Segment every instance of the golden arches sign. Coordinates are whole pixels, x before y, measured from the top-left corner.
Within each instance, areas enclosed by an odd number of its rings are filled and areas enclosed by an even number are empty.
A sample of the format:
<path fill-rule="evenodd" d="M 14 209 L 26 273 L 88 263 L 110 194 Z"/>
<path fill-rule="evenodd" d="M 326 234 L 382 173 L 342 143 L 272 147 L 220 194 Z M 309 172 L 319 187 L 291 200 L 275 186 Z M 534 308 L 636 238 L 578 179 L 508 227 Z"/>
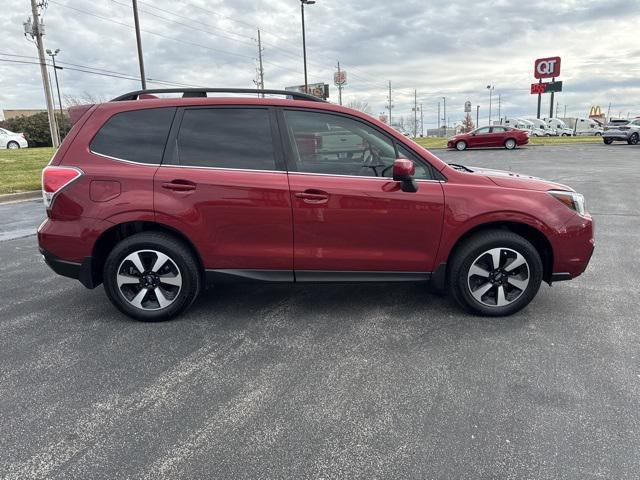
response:
<path fill-rule="evenodd" d="M 599 106 L 593 106 L 590 108 L 589 117 L 598 117 L 602 116 L 601 107 Z"/>

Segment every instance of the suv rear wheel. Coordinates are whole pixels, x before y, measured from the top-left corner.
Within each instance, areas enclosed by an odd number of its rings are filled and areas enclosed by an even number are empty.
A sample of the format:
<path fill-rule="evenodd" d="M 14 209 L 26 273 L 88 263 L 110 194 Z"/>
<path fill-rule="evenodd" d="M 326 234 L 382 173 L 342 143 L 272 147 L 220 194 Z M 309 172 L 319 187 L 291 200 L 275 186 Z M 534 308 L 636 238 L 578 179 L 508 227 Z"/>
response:
<path fill-rule="evenodd" d="M 110 301 L 125 314 L 142 321 L 159 321 L 169 319 L 179 314 L 193 303 L 200 290 L 201 280 L 198 264 L 193 255 L 183 243 L 164 233 L 158 232 L 145 232 L 128 237 L 117 244 L 108 256 L 104 266 L 103 275 L 105 290 Z"/>
<path fill-rule="evenodd" d="M 509 231 L 493 230 L 480 233 L 468 239 L 457 249 L 451 262 L 451 268 L 449 272 L 449 289 L 456 301 L 464 308 L 472 312 L 489 316 L 497 316 L 510 315 L 525 307 L 536 295 L 542 280 L 543 268 L 540 256 L 532 244 L 522 237 Z"/>

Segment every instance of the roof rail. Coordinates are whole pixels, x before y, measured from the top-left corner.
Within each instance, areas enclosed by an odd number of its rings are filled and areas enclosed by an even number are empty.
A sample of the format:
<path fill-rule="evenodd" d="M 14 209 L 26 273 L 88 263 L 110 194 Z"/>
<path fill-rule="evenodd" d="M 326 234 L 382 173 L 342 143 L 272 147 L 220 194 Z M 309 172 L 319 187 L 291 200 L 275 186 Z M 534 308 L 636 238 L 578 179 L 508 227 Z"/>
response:
<path fill-rule="evenodd" d="M 321 102 L 327 102 L 318 97 L 312 95 L 294 91 L 283 90 L 265 89 L 223 88 L 169 88 L 167 89 L 147 89 L 134 91 L 127 93 L 115 98 L 110 101 L 116 101 L 137 100 L 142 94 L 171 93 L 182 93 L 184 97 L 206 97 L 208 93 L 231 93 L 254 94 L 285 95 L 297 100 L 303 100 Z"/>

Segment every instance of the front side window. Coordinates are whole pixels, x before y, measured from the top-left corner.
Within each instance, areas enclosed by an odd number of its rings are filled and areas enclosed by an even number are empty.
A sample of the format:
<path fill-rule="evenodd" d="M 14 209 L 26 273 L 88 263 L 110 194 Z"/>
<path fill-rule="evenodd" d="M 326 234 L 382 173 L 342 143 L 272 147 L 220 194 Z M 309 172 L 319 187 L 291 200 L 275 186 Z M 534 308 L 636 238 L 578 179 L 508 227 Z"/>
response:
<path fill-rule="evenodd" d="M 90 147 L 92 152 L 123 160 L 149 164 L 160 164 L 168 135 L 175 112 L 175 108 L 157 108 L 153 109 L 136 110 L 118 113 L 112 116 L 100 129 L 91 142 Z"/>
<path fill-rule="evenodd" d="M 275 155 L 269 115 L 269 110 L 262 108 L 196 108 L 185 110 L 177 137 L 176 146 L 178 160 L 180 165 L 204 167 L 261 170 L 275 170 Z"/>
<path fill-rule="evenodd" d="M 296 169 L 300 172 L 335 175 L 386 177 L 392 177 L 392 168 L 396 155 L 395 147 L 391 139 L 361 121 L 338 115 L 306 111 L 286 110 L 284 114 Z"/>

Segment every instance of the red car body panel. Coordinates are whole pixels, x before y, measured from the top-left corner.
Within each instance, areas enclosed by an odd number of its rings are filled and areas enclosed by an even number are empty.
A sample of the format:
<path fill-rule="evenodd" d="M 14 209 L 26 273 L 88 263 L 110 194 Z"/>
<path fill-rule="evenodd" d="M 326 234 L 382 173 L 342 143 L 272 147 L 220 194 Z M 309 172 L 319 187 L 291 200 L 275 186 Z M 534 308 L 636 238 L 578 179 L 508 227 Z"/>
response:
<path fill-rule="evenodd" d="M 418 192 L 409 195 L 401 190 L 398 183 L 389 178 L 328 176 L 291 173 L 289 177 L 294 214 L 295 236 L 295 270 L 391 271 L 422 272 L 432 271 L 441 233 L 444 208 L 444 198 L 440 182 L 422 181 Z M 298 197 L 307 191 L 326 196 L 326 200 L 307 199 Z"/>
<path fill-rule="evenodd" d="M 268 172 L 163 166 L 157 170 L 154 180 L 156 221 L 181 232 L 191 239 L 198 250 L 206 269 L 260 269 L 293 270 L 293 223 L 288 181 L 286 172 Z M 195 190 L 182 192 L 165 189 L 162 185 L 182 180 L 196 184 Z"/>
<path fill-rule="evenodd" d="M 90 108 L 82 115 L 50 163 L 80 168 L 84 175 L 57 194 L 38 235 L 40 248 L 65 262 L 81 263 L 95 254 L 96 242 L 108 229 L 130 222 L 152 222 L 184 235 L 196 249 L 205 269 L 225 269 L 420 272 L 432 272 L 447 261 L 457 242 L 474 227 L 497 222 L 513 222 L 534 228 L 548 240 L 553 250 L 553 273 L 581 274 L 593 252 L 593 230 L 591 217 L 578 215 L 545 191 L 569 187 L 503 172 L 464 172 L 454 169 L 394 129 L 365 114 L 329 103 L 267 98 L 176 98 L 110 102 Z M 442 181 L 418 181 L 419 189 L 416 193 L 402 192 L 399 183 L 389 178 L 310 174 L 291 172 L 148 165 L 114 159 L 90 152 L 89 143 L 105 121 L 117 112 L 150 108 L 195 105 L 253 105 L 300 108 L 341 113 L 361 119 L 405 146 L 443 175 Z M 165 187 L 176 183 L 190 186 L 184 190 Z"/>

